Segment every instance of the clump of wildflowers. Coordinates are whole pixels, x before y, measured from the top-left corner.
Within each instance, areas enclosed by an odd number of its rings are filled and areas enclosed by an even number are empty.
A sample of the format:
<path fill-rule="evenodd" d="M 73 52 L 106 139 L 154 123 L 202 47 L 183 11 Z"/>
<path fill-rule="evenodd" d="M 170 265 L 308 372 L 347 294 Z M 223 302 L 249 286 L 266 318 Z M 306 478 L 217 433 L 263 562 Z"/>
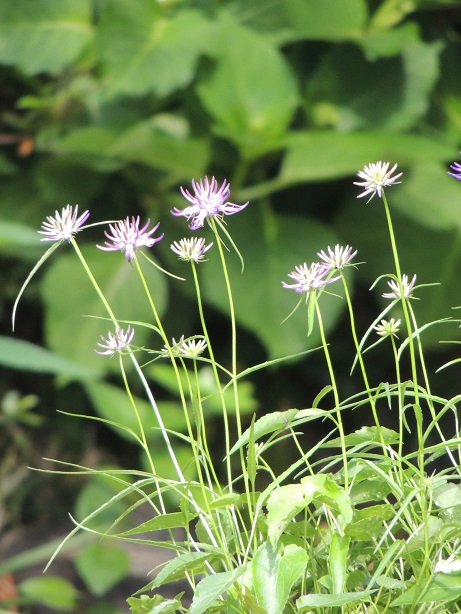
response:
<path fill-rule="evenodd" d="M 45 235 L 40 241 L 57 241 L 70 240 L 73 235 L 78 231 L 88 218 L 91 213 L 87 209 L 82 215 L 78 216 L 78 204 L 74 208 L 69 204 L 59 213 L 56 209 L 55 216 L 47 216 L 46 220 L 42 224 L 42 230 L 38 231 L 41 234 Z"/>
<path fill-rule="evenodd" d="M 211 181 L 206 177 L 198 182 L 192 179 L 192 184 L 194 191 L 194 196 L 187 190 L 181 187 L 181 194 L 192 204 L 183 209 L 174 208 L 171 213 L 176 216 L 183 216 L 192 221 L 189 227 L 192 231 L 204 226 L 204 222 L 207 217 L 221 217 L 225 215 L 231 215 L 240 211 L 248 205 L 248 202 L 242 205 L 235 204 L 227 201 L 230 195 L 230 185 L 225 179 L 219 189 L 218 184 L 214 176 Z"/>
<path fill-rule="evenodd" d="M 334 277 L 328 277 L 331 271 L 331 267 L 325 264 L 314 262 L 309 267 L 306 263 L 296 266 L 294 271 L 293 271 L 287 275 L 297 282 L 292 285 L 282 281 L 282 286 L 287 289 L 291 289 L 298 293 L 308 292 L 312 289 L 317 289 L 328 284 L 332 283 L 340 278 L 340 276 Z"/>
<path fill-rule="evenodd" d="M 382 196 L 383 188 L 393 185 L 395 183 L 401 183 L 396 180 L 401 177 L 403 173 L 399 173 L 393 176 L 392 175 L 397 168 L 397 163 L 389 170 L 389 162 L 384 163 L 380 161 L 379 162 L 366 165 L 363 170 L 358 172 L 358 177 L 365 181 L 357 182 L 353 183 L 364 188 L 364 192 L 359 194 L 358 198 L 364 197 L 370 194 L 371 195 L 367 202 L 369 202 L 374 196 L 376 194 L 381 198 Z"/>
<path fill-rule="evenodd" d="M 191 237 L 193 238 L 184 238 L 178 242 L 174 242 L 170 247 L 172 251 L 178 255 L 181 260 L 190 262 L 193 261 L 197 263 L 203 260 L 206 252 L 212 247 L 213 243 L 206 245 L 204 238 Z"/>
<path fill-rule="evenodd" d="M 382 337 L 393 336 L 397 336 L 401 322 L 401 319 L 395 320 L 393 317 L 388 320 L 383 319 L 380 324 L 376 325 L 374 328 L 377 334 Z"/>
<path fill-rule="evenodd" d="M 129 346 L 134 336 L 135 330 L 129 325 L 126 332 L 121 328 L 117 328 L 114 335 L 109 330 L 107 337 L 101 336 L 102 343 L 97 343 L 103 350 L 99 350 L 95 349 L 95 352 L 101 355 L 113 355 L 117 352 L 120 352 Z"/>
<path fill-rule="evenodd" d="M 388 284 L 391 289 L 391 292 L 382 294 L 383 298 L 393 299 L 410 298 L 412 294 L 416 280 L 416 273 L 410 281 L 407 275 L 403 273 L 401 282 L 401 286 L 394 280 L 388 281 Z"/>
<path fill-rule="evenodd" d="M 163 238 L 163 234 L 157 237 L 152 237 L 153 233 L 158 229 L 159 223 L 156 224 L 151 230 L 147 230 L 150 224 L 150 219 L 148 219 L 146 224 L 140 229 L 140 217 L 135 218 L 133 215 L 131 222 L 129 217 L 114 224 L 109 224 L 110 232 L 105 231 L 105 235 L 108 240 L 102 245 L 96 245 L 99 249 L 107 251 L 122 251 L 125 255 L 126 259 L 130 261 L 135 257 L 135 250 L 141 247 L 151 247 Z"/>

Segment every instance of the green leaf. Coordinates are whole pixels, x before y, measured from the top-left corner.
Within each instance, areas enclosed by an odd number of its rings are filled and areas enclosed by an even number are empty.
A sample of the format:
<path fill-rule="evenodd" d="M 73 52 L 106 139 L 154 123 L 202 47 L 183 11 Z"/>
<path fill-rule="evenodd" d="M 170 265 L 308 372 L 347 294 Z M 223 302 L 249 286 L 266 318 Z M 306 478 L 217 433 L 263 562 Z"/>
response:
<path fill-rule="evenodd" d="M 288 275 L 299 264 L 318 260 L 317 252 L 338 241 L 325 225 L 308 218 L 276 215 L 269 210 L 262 211 L 254 204 L 229 220 L 229 229 L 246 263 L 243 274 L 239 260 L 234 252 L 225 253 L 234 299 L 235 313 L 238 322 L 257 336 L 266 348 L 271 359 L 296 353 L 320 345 L 320 337 L 317 325 L 311 336 L 307 338 L 307 311 L 304 302 L 287 321 L 283 322 L 299 300 L 299 295 L 282 287 L 281 280 L 289 280 Z M 218 254 L 210 252 L 209 259 L 201 269 L 204 299 L 223 312 L 229 314 L 227 294 L 223 279 L 222 269 Z M 345 305 L 343 301 L 324 292 L 319 299 L 325 331 L 331 330 Z M 337 283 L 331 286 L 333 292 L 342 292 Z"/>
<path fill-rule="evenodd" d="M 293 29 L 298 36 L 306 39 L 335 41 L 352 39 L 356 39 L 360 37 L 366 25 L 367 17 L 367 3 L 363 0 L 321 0 L 284 0 L 284 10 Z"/>
<path fill-rule="evenodd" d="M 92 594 L 96 596 L 101 596 L 105 594 L 121 580 L 126 576 L 129 570 L 130 563 L 128 553 L 121 548 L 105 542 L 99 543 L 89 544 L 78 553 L 75 559 L 76 568 L 79 574 Z"/>
<path fill-rule="evenodd" d="M 379 432 L 376 426 L 368 427 L 364 426 L 354 432 L 345 436 L 344 440 L 347 447 L 360 446 L 366 446 L 375 443 L 381 444 L 382 443 L 389 445 L 395 443 L 399 440 L 399 435 L 396 431 L 384 427 L 380 427 Z M 323 447 L 341 447 L 341 440 L 337 438 L 327 442 Z"/>
<path fill-rule="evenodd" d="M 416 603 L 426 603 L 434 601 L 436 602 L 441 601 L 448 603 L 461 598 L 461 579 L 459 575 L 454 575 L 441 573 L 437 573 L 430 582 L 425 591 L 421 582 L 417 586 L 413 586 L 396 598 L 390 605 L 393 606 L 398 606 Z"/>
<path fill-rule="evenodd" d="M 206 560 L 210 560 L 211 556 L 209 552 L 187 552 L 177 556 L 166 563 L 158 574 L 153 582 L 150 586 L 151 590 L 167 583 L 182 579 L 190 572 L 193 576 L 199 573 L 203 570 Z"/>
<path fill-rule="evenodd" d="M 286 546 L 283 552 L 273 550 L 269 541 L 260 546 L 254 555 L 252 562 L 252 567 L 254 587 L 258 602 L 267 614 L 277 614 L 282 613 L 289 598 L 292 586 L 305 570 L 308 560 L 307 552 L 301 547 L 294 545 Z"/>
<path fill-rule="evenodd" d="M 160 595 L 155 595 L 153 598 L 142 594 L 140 598 L 131 597 L 127 599 L 127 602 L 130 607 L 131 612 L 134 614 L 174 614 L 182 609 L 181 607 L 180 594 L 177 598 L 171 599 L 166 599 Z"/>
<path fill-rule="evenodd" d="M 253 158 L 281 146 L 282 138 L 292 118 L 298 102 L 298 94 L 296 82 L 290 68 L 281 54 L 263 37 L 235 24 L 227 22 L 221 25 L 221 43 L 224 50 L 215 69 L 207 79 L 198 84 L 197 91 L 204 106 L 216 122 L 214 129 L 217 134 L 230 139 L 241 149 L 245 157 Z"/>
<path fill-rule="evenodd" d="M 352 509 L 349 497 L 345 491 L 334 482 L 332 478 L 326 475 L 319 474 L 303 478 L 299 484 L 292 484 L 279 487 L 272 491 L 267 502 L 267 511 L 268 535 L 272 544 L 275 545 L 287 524 L 299 513 L 315 500 L 321 501 L 329 506 L 339 510 L 342 515 L 342 523 L 345 527 L 352 519 Z"/>
<path fill-rule="evenodd" d="M 58 0 L 16 0 L 12 2 L 1 2 L 0 10 L 0 62 L 13 65 L 28 75 L 44 72 L 56 73 L 76 61 L 93 36 L 93 27 L 91 21 L 92 6 L 90 0 Z"/>
<path fill-rule="evenodd" d="M 220 596 L 229 589 L 232 585 L 245 571 L 245 567 L 242 566 L 230 571 L 223 572 L 208 576 L 202 579 L 196 587 L 194 597 L 188 614 L 203 614 L 209 607 L 213 605 Z"/>
<path fill-rule="evenodd" d="M 93 379 L 100 376 L 101 372 L 97 370 L 78 363 L 59 354 L 33 344 L 29 342 L 4 336 L 0 336 L 0 364 L 12 369 L 17 369 L 36 372 L 53 374 L 76 380 Z"/>
<path fill-rule="evenodd" d="M 41 288 L 43 299 L 46 306 L 46 337 L 48 345 L 68 357 L 96 369 L 119 370 L 118 360 L 100 356 L 95 351 L 101 335 L 106 336 L 108 331 L 112 331 L 113 325 L 94 288 L 87 277 L 75 253 L 59 254 L 44 276 Z M 121 320 L 148 322 L 152 321 L 152 312 L 136 269 L 128 263 L 122 253 L 102 252 L 94 246 L 89 246 L 82 249 L 87 264 L 92 271 L 117 318 Z M 164 277 L 156 268 L 140 259 L 150 289 L 155 288 L 155 303 L 160 316 L 165 308 L 167 291 Z M 137 326 L 132 346 L 143 346 L 150 332 L 147 328 Z M 101 231 L 101 245 L 104 237 Z"/>
<path fill-rule="evenodd" d="M 188 9 L 169 14 L 160 4 L 146 0 L 138 0 L 134 3 L 121 2 L 117 0 L 101 0 L 101 12 L 96 42 L 103 65 L 103 74 L 107 96 L 121 95 L 138 96 L 154 91 L 158 96 L 166 96 L 175 90 L 184 87 L 190 83 L 195 75 L 197 60 L 210 47 L 212 31 L 211 26 L 201 12 Z"/>
<path fill-rule="evenodd" d="M 183 512 L 171 512 L 173 513 L 160 514 L 127 531 L 125 531 L 121 534 L 118 534 L 124 536 L 155 531 L 180 527 L 187 527 L 188 523 Z"/>
<path fill-rule="evenodd" d="M 350 541 L 350 537 L 347 535 L 341 535 L 338 533 L 333 533 L 330 543 L 329 552 L 329 567 L 333 594 L 337 595 L 342 594 L 346 586 L 347 574 L 347 560 Z"/>
<path fill-rule="evenodd" d="M 78 592 L 76 588 L 66 580 L 62 578 L 53 576 L 42 577 L 36 576 L 23 581 L 19 586 L 21 594 L 31 601 L 49 607 L 58 611 L 76 611 L 77 606 Z"/>
<path fill-rule="evenodd" d="M 343 593 L 339 595 L 323 594 L 310 594 L 304 595 L 297 600 L 296 604 L 298 611 L 302 612 L 305 608 L 318 607 L 337 607 L 361 603 L 364 601 L 369 600 L 372 591 L 356 591 L 358 592 Z"/>

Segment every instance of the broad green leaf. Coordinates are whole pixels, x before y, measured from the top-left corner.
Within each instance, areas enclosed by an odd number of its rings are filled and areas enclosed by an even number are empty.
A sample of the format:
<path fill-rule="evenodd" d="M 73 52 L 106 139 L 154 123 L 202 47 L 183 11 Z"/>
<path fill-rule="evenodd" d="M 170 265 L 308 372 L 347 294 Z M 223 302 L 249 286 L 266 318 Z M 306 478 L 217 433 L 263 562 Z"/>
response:
<path fill-rule="evenodd" d="M 93 36 L 93 26 L 91 22 L 92 7 L 90 0 L 21 0 L 0 2 L 0 63 L 11 64 L 28 75 L 32 75 L 43 72 L 56 73 L 76 61 Z"/>
<path fill-rule="evenodd" d="M 74 361 L 60 354 L 49 350 L 26 341 L 4 336 L 0 336 L 0 364 L 9 368 L 64 376 L 69 379 L 82 380 L 98 378 L 102 373 L 96 369 Z"/>
<path fill-rule="evenodd" d="M 348 134 L 331 131 L 294 132 L 287 140 L 287 150 L 277 182 L 283 186 L 308 181 L 320 181 L 351 176 L 351 189 L 353 178 L 366 164 L 380 160 L 396 162 L 401 166 L 430 161 L 444 162 L 453 156 L 452 145 L 436 139 L 432 139 L 425 136 L 405 134 L 394 134 L 386 132 L 360 132 Z"/>
<path fill-rule="evenodd" d="M 367 4 L 365 0 L 321 0 L 284 0 L 284 10 L 292 27 L 298 36 L 306 39 L 335 41 L 356 39 L 361 36 L 366 25 L 367 17 Z"/>
<path fill-rule="evenodd" d="M 198 85 L 197 91 L 203 104 L 215 121 L 214 131 L 220 136 L 224 136 L 234 142 L 247 158 L 253 158 L 273 149 L 280 148 L 282 137 L 292 118 L 298 102 L 297 86 L 292 71 L 282 55 L 264 37 L 236 25 L 223 24 L 222 29 L 222 46 L 224 51 L 212 73 Z"/>
<path fill-rule="evenodd" d="M 202 571 L 207 560 L 210 560 L 210 552 L 186 552 L 167 562 L 156 576 L 150 587 L 151 590 L 167 583 L 185 578 L 188 573 L 194 575 Z"/>
<path fill-rule="evenodd" d="M 172 13 L 164 10 L 160 4 L 149 0 L 138 0 L 134 3 L 121 2 L 117 0 L 104 0 L 100 2 L 101 10 L 96 39 L 97 46 L 103 66 L 103 75 L 107 96 L 121 95 L 138 96 L 154 91 L 158 96 L 165 96 L 189 84 L 195 75 L 197 60 L 211 46 L 212 27 L 201 12 L 188 9 Z"/>
<path fill-rule="evenodd" d="M 335 595 L 342 594 L 346 586 L 347 572 L 347 561 L 350 541 L 350 537 L 347 535 L 341 535 L 338 533 L 332 533 L 329 549 L 329 567 L 331 579 L 332 590 Z"/>
<path fill-rule="evenodd" d="M 267 501 L 267 511 L 268 535 L 273 546 L 275 546 L 286 525 L 300 512 L 306 508 L 312 501 L 318 500 L 341 512 L 343 525 L 347 525 L 352 520 L 352 510 L 349 498 L 346 492 L 327 475 L 320 474 L 303 478 L 300 483 L 281 486 L 272 491 Z"/>
<path fill-rule="evenodd" d="M 37 261 L 43 251 L 43 247 L 39 245 L 37 231 L 26 225 L 2 220 L 0 223 L 0 253 L 10 254 L 14 253 L 18 257 L 24 259 Z"/>
<path fill-rule="evenodd" d="M 239 567 L 233 570 L 214 574 L 202 579 L 196 587 L 189 614 L 203 614 L 208 608 L 214 604 L 219 597 L 229 589 L 232 585 L 245 571 L 245 567 Z"/>
<path fill-rule="evenodd" d="M 381 501 L 390 493 L 391 487 L 386 480 L 379 477 L 367 478 L 358 480 L 353 483 L 350 493 L 352 501 L 357 504 L 374 501 Z"/>
<path fill-rule="evenodd" d="M 52 576 L 35 576 L 22 581 L 19 586 L 22 595 L 32 602 L 44 605 L 57 611 L 66 612 L 75 612 L 77 607 L 78 593 L 77 589 L 68 581 L 63 578 Z"/>
<path fill-rule="evenodd" d="M 301 597 L 295 602 L 299 612 L 305 611 L 305 609 L 315 607 L 340 607 L 345 605 L 358 604 L 368 600 L 370 600 L 371 591 L 359 591 L 355 592 L 347 592 L 339 595 L 323 594 L 308 594 Z"/>
<path fill-rule="evenodd" d="M 254 588 L 259 605 L 263 607 L 266 614 L 277 614 L 282 613 L 289 598 L 292 586 L 305 570 L 308 560 L 307 552 L 301 547 L 294 545 L 286 546 L 283 552 L 273 550 L 270 541 L 261 545 L 255 553 L 252 562 L 252 568 Z"/>
<path fill-rule="evenodd" d="M 393 606 L 400 606 L 415 603 L 416 600 L 419 603 L 438 602 L 440 601 L 448 603 L 457 600 L 461 597 L 461 579 L 459 575 L 441 573 L 437 573 L 430 582 L 428 586 L 424 587 L 427 590 L 424 590 L 420 582 L 417 586 L 413 586 L 398 597 L 389 605 Z"/>
<path fill-rule="evenodd" d="M 308 218 L 275 215 L 255 204 L 229 219 L 228 227 L 245 261 L 245 268 L 242 274 L 240 261 L 234 252 L 224 252 L 231 282 L 237 321 L 256 335 L 267 349 L 270 358 L 277 358 L 319 346 L 320 336 L 316 325 L 311 336 L 307 338 L 307 310 L 304 302 L 289 319 L 283 322 L 299 301 L 300 295 L 281 286 L 281 280 L 289 280 L 288 275 L 297 265 L 318 260 L 317 251 L 337 242 L 337 237 L 324 225 Z M 224 313 L 229 314 L 228 300 L 218 253 L 214 250 L 200 270 L 203 287 L 203 298 Z M 340 298 L 323 293 L 320 300 L 323 322 L 326 332 L 331 329 L 345 305 Z M 341 293 L 340 283 L 330 285 L 332 292 Z"/>
<path fill-rule="evenodd" d="M 376 426 L 368 427 L 364 426 L 353 433 L 346 435 L 344 439 L 346 446 L 364 446 L 375 443 L 380 443 L 382 442 L 387 445 L 395 443 L 399 440 L 399 434 L 395 431 L 382 426 L 379 431 Z M 324 447 L 341 447 L 341 440 L 337 438 L 326 443 Z"/>
<path fill-rule="evenodd" d="M 104 595 L 121 580 L 127 575 L 130 566 L 129 555 L 125 550 L 105 541 L 87 545 L 77 555 L 75 559 L 76 568 L 79 574 L 92 594 L 96 596 L 100 596 Z"/>
<path fill-rule="evenodd" d="M 382 58 L 370 62 L 358 48 L 338 45 L 332 47 L 329 53 L 324 54 L 315 73 L 308 83 L 307 94 L 314 123 L 319 126 L 333 126 L 340 132 L 350 132 L 354 130 L 379 130 L 400 131 L 411 128 L 427 111 L 429 103 L 429 95 L 439 75 L 438 57 L 441 50 L 439 43 L 428 44 L 420 42 L 415 35 L 415 40 L 407 44 L 403 51 L 403 56 Z"/>
<path fill-rule="evenodd" d="M 106 336 L 108 331 L 113 332 L 113 327 L 95 289 L 90 282 L 76 254 L 72 252 L 57 255 L 45 275 L 41 287 L 43 299 L 46 306 L 46 336 L 48 345 L 66 356 L 87 366 L 99 369 L 119 370 L 118 359 L 101 356 L 94 351 L 101 335 Z M 87 262 L 117 318 L 121 320 L 152 322 L 153 315 L 135 267 L 129 264 L 121 252 L 102 252 L 94 246 L 88 246 L 82 250 Z M 166 302 L 166 284 L 163 275 L 140 256 L 141 263 L 147 283 L 154 294 L 154 299 L 158 312 L 162 315 Z M 134 327 L 135 331 L 132 347 L 142 346 L 151 332 L 147 329 L 139 325 Z M 152 342 L 159 346 L 164 344 L 155 336 Z M 100 228 L 100 245 L 104 242 L 103 229 Z M 148 252 L 153 256 L 155 249 Z"/>
<path fill-rule="evenodd" d="M 127 602 L 130 607 L 131 614 L 174 614 L 181 610 L 180 594 L 177 598 L 171 599 L 167 599 L 158 594 L 153 597 L 149 597 L 148 595 L 142 595 L 138 598 L 134 597 L 127 598 Z"/>

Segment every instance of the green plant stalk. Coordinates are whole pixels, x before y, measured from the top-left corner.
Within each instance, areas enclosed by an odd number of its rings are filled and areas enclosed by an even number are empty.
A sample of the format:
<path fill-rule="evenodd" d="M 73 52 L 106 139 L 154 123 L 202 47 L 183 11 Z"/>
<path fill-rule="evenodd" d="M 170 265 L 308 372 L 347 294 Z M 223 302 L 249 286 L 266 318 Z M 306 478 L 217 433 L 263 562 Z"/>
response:
<path fill-rule="evenodd" d="M 344 486 L 346 491 L 348 491 L 349 485 L 348 470 L 347 453 L 344 429 L 341 414 L 339 396 L 334 371 L 325 335 L 321 313 L 316 296 L 311 296 L 309 300 L 315 300 L 315 307 L 318 321 L 322 344 L 327 365 L 333 392 L 335 405 L 336 419 L 340 437 L 341 445 L 341 451 L 343 463 L 344 477 Z"/>

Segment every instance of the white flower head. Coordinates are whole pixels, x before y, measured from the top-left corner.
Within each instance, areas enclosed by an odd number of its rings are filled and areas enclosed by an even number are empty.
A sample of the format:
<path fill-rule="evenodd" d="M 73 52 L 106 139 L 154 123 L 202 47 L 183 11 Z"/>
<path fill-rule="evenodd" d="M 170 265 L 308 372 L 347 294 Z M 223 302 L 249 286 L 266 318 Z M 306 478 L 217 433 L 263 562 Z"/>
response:
<path fill-rule="evenodd" d="M 395 320 L 394 318 L 390 318 L 390 320 L 384 320 L 386 319 L 381 320 L 381 323 L 374 327 L 377 334 L 382 337 L 393 336 L 397 336 L 401 322 L 401 319 Z"/>
<path fill-rule="evenodd" d="M 203 260 L 206 252 L 212 247 L 213 243 L 206 245 L 204 238 L 193 237 L 191 238 L 186 238 L 182 239 L 178 242 L 174 242 L 170 247 L 172 251 L 178 255 L 181 260 L 190 262 L 193 261 L 197 263 Z"/>
<path fill-rule="evenodd" d="M 174 356 L 178 356 L 188 358 L 195 358 L 201 355 L 205 350 L 207 346 L 205 338 L 200 336 L 195 336 L 185 339 L 183 334 L 178 342 L 173 338 L 170 347 L 165 346 L 161 352 L 163 356 L 169 356 L 171 352 Z"/>
<path fill-rule="evenodd" d="M 394 280 L 388 281 L 388 284 L 391 289 L 391 292 L 382 294 L 383 298 L 392 299 L 411 298 L 414 287 L 416 280 L 416 273 L 410 281 L 407 275 L 403 273 L 401 282 L 401 286 Z"/>
<path fill-rule="evenodd" d="M 461 571 L 461 559 L 457 558 L 453 555 L 449 555 L 448 559 L 442 560 L 444 559 L 439 559 L 434 568 L 434 573 L 438 573 L 438 572 L 446 574 L 450 574 L 455 573 Z"/>
<path fill-rule="evenodd" d="M 117 352 L 120 352 L 128 347 L 132 340 L 135 332 L 131 326 L 128 326 L 126 333 L 122 328 L 117 328 L 114 335 L 109 330 L 107 337 L 101 336 L 102 343 L 97 343 L 103 350 L 99 350 L 95 349 L 95 352 L 101 355 L 113 355 Z"/>
<path fill-rule="evenodd" d="M 82 226 L 88 218 L 91 213 L 87 209 L 82 215 L 78 216 L 78 204 L 73 207 L 68 203 L 67 207 L 63 208 L 60 214 L 56 209 L 55 216 L 47 216 L 46 220 L 42 224 L 42 230 L 38 233 L 45 235 L 40 241 L 57 241 L 70 240 L 75 233 L 80 230 Z"/>
<path fill-rule="evenodd" d="M 328 276 L 331 271 L 331 267 L 323 263 L 319 263 L 315 262 L 309 266 L 305 263 L 301 265 L 296 266 L 294 271 L 293 271 L 287 275 L 297 282 L 292 285 L 282 281 L 282 286 L 287 289 L 291 289 L 298 293 L 308 292 L 312 289 L 317 289 L 328 284 L 332 283 L 340 278 L 339 276 L 333 278 Z"/>
<path fill-rule="evenodd" d="M 350 245 L 342 246 L 336 244 L 333 251 L 328 245 L 328 254 L 323 250 L 317 253 L 322 262 L 322 264 L 325 264 L 332 269 L 342 270 L 355 256 L 357 254 L 357 250 L 354 251 Z"/>
<path fill-rule="evenodd" d="M 389 162 L 384 163 L 380 161 L 379 162 L 366 165 L 363 170 L 358 172 L 358 177 L 364 180 L 360 182 L 354 182 L 354 185 L 360 186 L 364 188 L 364 191 L 356 198 L 361 198 L 371 194 L 371 195 L 367 202 L 369 202 L 374 196 L 376 194 L 381 198 L 382 196 L 383 188 L 393 185 L 395 183 L 401 183 L 396 180 L 401 177 L 403 173 L 399 173 L 392 177 L 392 173 L 397 169 L 397 163 L 389 170 Z"/>

